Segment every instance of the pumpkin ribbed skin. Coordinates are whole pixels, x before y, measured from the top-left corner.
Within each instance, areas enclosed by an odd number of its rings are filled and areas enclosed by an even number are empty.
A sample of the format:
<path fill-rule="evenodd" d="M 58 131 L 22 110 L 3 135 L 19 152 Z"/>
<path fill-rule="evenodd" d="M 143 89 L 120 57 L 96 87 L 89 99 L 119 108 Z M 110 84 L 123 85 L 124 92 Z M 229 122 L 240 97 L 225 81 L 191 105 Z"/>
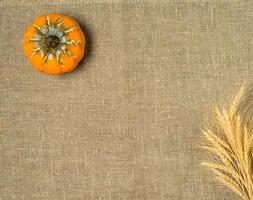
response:
<path fill-rule="evenodd" d="M 33 67 L 40 71 L 44 72 L 48 74 L 61 74 L 73 71 L 77 66 L 78 62 L 83 58 L 85 51 L 85 37 L 78 23 L 71 17 L 62 15 L 62 14 L 53 13 L 44 16 L 40 16 L 36 18 L 33 22 L 27 29 L 24 34 L 24 42 L 23 49 L 26 56 Z"/>

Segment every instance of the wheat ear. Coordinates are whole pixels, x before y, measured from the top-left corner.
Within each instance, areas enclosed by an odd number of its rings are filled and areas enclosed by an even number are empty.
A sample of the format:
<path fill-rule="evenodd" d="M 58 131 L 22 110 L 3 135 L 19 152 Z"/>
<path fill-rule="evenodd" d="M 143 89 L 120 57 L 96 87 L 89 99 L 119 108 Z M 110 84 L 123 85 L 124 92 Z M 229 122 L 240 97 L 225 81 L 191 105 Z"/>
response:
<path fill-rule="evenodd" d="M 209 128 L 202 131 L 206 141 L 201 147 L 209 153 L 209 160 L 202 163 L 205 166 L 214 172 L 218 180 L 227 186 L 240 196 L 244 200 L 253 200 L 253 175 L 252 171 L 253 139 L 253 131 L 252 127 L 253 121 L 253 85 L 243 86 L 234 99 L 231 105 L 228 109 L 215 107 L 215 121 Z"/>

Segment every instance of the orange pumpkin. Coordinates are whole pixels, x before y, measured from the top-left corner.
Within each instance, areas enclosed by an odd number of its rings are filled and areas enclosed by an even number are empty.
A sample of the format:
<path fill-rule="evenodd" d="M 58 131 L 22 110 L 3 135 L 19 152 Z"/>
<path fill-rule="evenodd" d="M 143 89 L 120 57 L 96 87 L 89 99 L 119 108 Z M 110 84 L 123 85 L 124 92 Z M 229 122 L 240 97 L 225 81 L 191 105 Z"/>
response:
<path fill-rule="evenodd" d="M 32 66 L 40 71 L 44 72 L 48 74 L 61 74 L 69 72 L 75 69 L 80 60 L 83 58 L 85 51 L 85 37 L 78 23 L 71 17 L 60 14 L 53 13 L 45 16 L 40 16 L 35 19 L 33 23 L 29 26 L 24 34 L 24 43 L 23 48 L 24 52 Z"/>

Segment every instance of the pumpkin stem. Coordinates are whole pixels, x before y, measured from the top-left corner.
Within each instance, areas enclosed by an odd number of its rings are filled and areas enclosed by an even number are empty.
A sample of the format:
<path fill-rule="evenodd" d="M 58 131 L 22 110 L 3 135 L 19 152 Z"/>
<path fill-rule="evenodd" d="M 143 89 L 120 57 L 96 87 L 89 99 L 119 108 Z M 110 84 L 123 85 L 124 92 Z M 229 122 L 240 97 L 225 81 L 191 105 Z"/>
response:
<path fill-rule="evenodd" d="M 57 36 L 53 35 L 48 35 L 50 36 L 47 36 L 45 40 L 45 44 L 50 48 L 54 49 L 55 48 L 60 44 L 60 40 Z"/>

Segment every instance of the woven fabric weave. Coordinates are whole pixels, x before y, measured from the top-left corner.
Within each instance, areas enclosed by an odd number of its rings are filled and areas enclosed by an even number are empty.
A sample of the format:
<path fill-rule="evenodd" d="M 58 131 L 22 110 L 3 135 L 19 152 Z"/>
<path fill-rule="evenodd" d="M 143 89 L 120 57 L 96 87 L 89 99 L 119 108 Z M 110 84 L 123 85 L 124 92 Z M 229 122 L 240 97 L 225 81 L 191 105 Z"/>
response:
<path fill-rule="evenodd" d="M 0 5 L 0 183 L 0 200 L 7 200 L 125 200 L 186 200 L 239 199 L 232 192 L 214 180 L 212 174 L 200 166 L 201 154 L 195 144 L 198 139 L 206 115 L 210 106 L 220 102 L 227 102 L 244 82 L 251 82 L 253 75 L 253 44 L 252 40 L 253 26 L 253 4 L 248 1 L 202 1 L 198 0 L 180 1 L 162 1 L 78 0 L 41 1 L 19 0 L 1 0 Z M 82 26 L 88 39 L 88 53 L 75 72 L 60 76 L 52 76 L 37 72 L 30 65 L 22 52 L 23 34 L 26 28 L 35 17 L 51 12 L 57 12 L 74 17 Z"/>

